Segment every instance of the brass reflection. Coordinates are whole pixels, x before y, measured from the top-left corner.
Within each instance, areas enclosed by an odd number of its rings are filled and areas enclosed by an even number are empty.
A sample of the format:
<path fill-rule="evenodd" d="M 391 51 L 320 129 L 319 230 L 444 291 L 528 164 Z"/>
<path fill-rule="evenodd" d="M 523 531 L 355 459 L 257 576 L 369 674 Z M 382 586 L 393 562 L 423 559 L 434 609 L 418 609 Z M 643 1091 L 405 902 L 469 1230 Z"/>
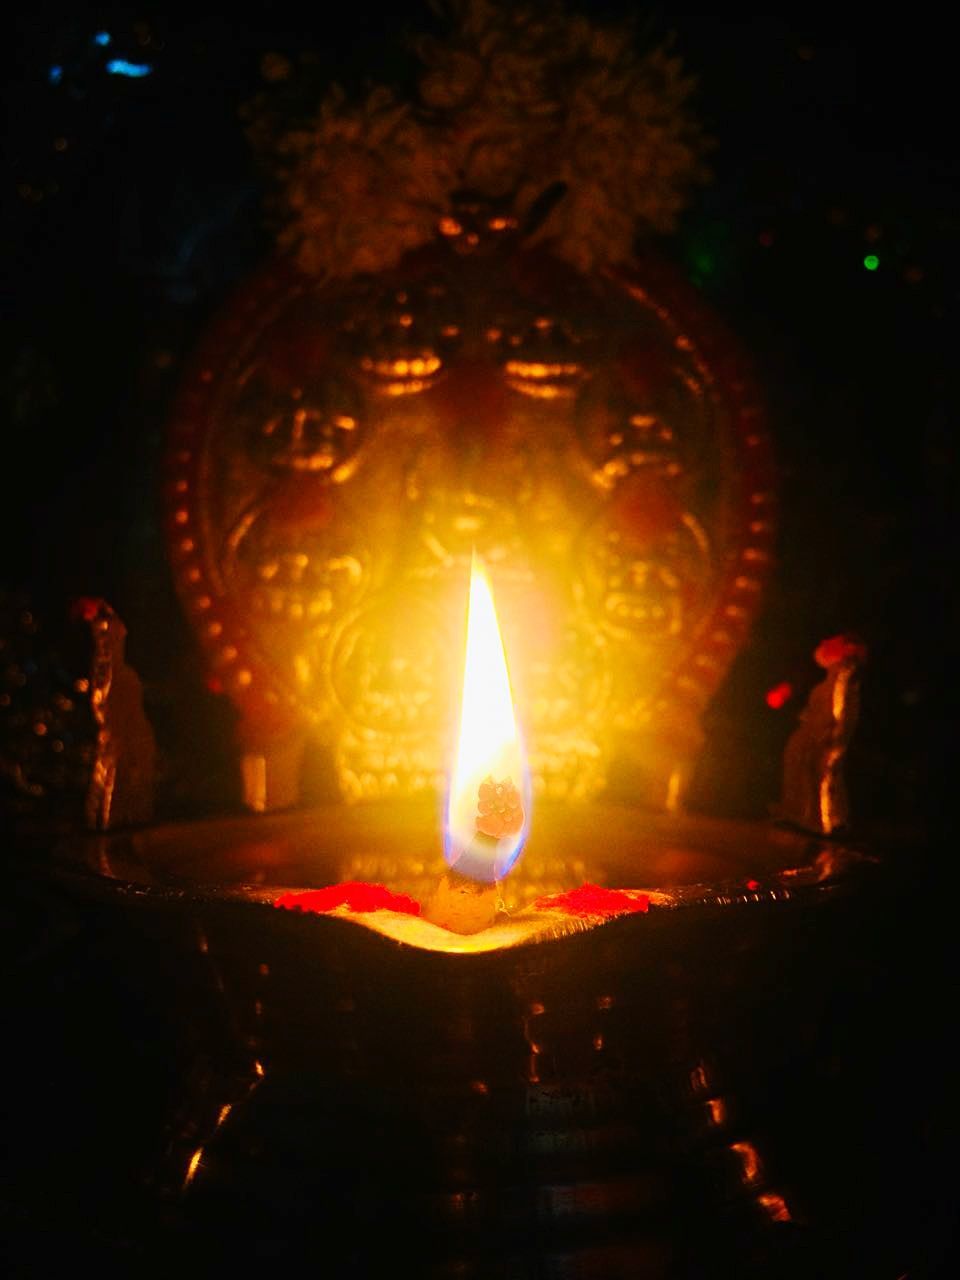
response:
<path fill-rule="evenodd" d="M 617 787 L 659 807 L 679 805 L 701 741 L 700 713 L 743 639 L 770 559 L 773 497 L 759 406 L 740 367 L 701 315 L 673 305 L 668 284 L 581 277 L 559 263 L 528 265 L 520 252 L 461 253 L 449 226 L 433 254 L 370 284 L 314 285 L 274 267 L 250 285 L 248 304 L 215 331 L 173 425 L 169 475 L 170 552 L 185 605 L 205 646 L 212 680 L 238 703 L 251 804 L 260 809 L 297 799 L 304 746 L 311 737 L 328 748 L 342 794 L 352 799 L 424 792 L 442 785 L 457 694 L 455 682 L 470 558 L 476 548 L 492 575 L 537 794 L 575 800 Z"/>

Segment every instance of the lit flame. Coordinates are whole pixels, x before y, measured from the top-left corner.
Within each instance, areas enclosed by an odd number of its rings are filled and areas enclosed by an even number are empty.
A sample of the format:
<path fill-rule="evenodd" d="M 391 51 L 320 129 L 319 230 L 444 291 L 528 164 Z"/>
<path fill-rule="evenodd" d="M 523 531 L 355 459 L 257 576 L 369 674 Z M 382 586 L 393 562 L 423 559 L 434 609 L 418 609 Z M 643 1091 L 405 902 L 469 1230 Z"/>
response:
<path fill-rule="evenodd" d="M 478 557 L 474 555 L 471 575 L 460 724 L 455 763 L 447 802 L 445 857 L 452 869 L 477 880 L 491 882 L 504 877 L 519 856 L 529 827 L 530 794 L 529 773 L 514 714 L 507 665 L 489 581 Z"/>

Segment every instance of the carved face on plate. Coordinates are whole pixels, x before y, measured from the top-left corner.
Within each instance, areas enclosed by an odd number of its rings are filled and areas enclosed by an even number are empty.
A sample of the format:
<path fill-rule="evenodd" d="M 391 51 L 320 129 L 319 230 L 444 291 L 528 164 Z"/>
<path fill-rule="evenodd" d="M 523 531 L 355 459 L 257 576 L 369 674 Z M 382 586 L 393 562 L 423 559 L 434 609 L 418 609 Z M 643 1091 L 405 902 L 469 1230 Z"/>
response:
<path fill-rule="evenodd" d="M 376 280 L 319 288 L 280 264 L 263 271 L 211 335 L 173 422 L 168 483 L 170 550 L 181 591 L 220 684 L 240 705 L 250 737 L 312 731 L 332 742 L 343 790 L 356 796 L 432 789 L 444 772 L 456 711 L 467 578 L 474 548 L 492 577 L 517 703 L 539 792 L 568 796 L 601 790 L 618 757 L 655 753 L 659 723 L 673 741 L 696 742 L 696 717 L 735 653 L 756 603 L 772 537 L 770 469 L 759 409 L 735 351 L 687 291 L 659 267 L 630 277 L 586 279 L 547 255 L 511 251 L 512 228 L 497 229 L 504 244 L 489 251 L 477 222 L 480 252 L 463 252 L 449 226 L 444 241 Z"/>

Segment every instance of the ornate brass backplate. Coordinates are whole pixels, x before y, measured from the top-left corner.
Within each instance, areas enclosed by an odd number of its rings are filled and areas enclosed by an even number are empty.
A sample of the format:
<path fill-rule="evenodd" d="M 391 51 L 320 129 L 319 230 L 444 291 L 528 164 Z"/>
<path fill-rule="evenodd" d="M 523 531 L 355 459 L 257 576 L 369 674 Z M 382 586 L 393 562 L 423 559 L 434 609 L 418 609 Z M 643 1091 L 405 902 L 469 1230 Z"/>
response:
<path fill-rule="evenodd" d="M 169 552 L 182 599 L 206 651 L 212 679 L 241 709 L 242 750 L 261 772 L 247 787 L 269 805 L 295 798 L 270 776 L 294 771 L 308 736 L 329 744 L 347 798 L 412 793 L 441 786 L 456 718 L 463 618 L 471 553 L 476 547 L 490 571 L 537 792 L 572 799 L 613 787 L 660 806 L 678 801 L 700 744 L 699 716 L 745 636 L 769 567 L 773 532 L 773 467 L 761 407 L 738 350 L 692 290 L 658 262 L 588 280 L 547 254 L 444 243 L 408 258 L 390 275 L 326 286 L 299 275 L 284 261 L 270 264 L 233 298 L 200 350 L 172 420 L 166 485 Z"/>

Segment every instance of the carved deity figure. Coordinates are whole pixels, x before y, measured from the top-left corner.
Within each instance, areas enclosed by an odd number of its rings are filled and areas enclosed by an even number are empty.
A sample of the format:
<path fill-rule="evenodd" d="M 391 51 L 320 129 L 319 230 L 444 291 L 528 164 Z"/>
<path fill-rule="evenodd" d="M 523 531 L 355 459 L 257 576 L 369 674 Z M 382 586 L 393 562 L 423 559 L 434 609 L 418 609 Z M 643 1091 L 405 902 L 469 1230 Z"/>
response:
<path fill-rule="evenodd" d="M 89 680 L 90 706 L 96 726 L 96 740 L 85 805 L 86 826 L 96 830 L 148 821 L 152 815 L 155 750 L 153 730 L 143 708 L 142 684 L 136 672 L 124 662 L 126 628 L 116 613 L 104 600 L 85 598 L 75 604 L 74 615 L 89 625 L 93 644 Z"/>
<path fill-rule="evenodd" d="M 806 830 L 824 835 L 833 835 L 848 828 L 850 820 L 849 805 L 844 772 L 845 757 L 858 719 L 861 669 L 868 653 L 864 644 L 854 635 L 843 634 L 821 641 L 814 653 L 814 659 L 826 672 L 822 681 L 813 688 L 796 729 L 789 739 L 784 752 L 782 794 L 777 816 Z"/>

